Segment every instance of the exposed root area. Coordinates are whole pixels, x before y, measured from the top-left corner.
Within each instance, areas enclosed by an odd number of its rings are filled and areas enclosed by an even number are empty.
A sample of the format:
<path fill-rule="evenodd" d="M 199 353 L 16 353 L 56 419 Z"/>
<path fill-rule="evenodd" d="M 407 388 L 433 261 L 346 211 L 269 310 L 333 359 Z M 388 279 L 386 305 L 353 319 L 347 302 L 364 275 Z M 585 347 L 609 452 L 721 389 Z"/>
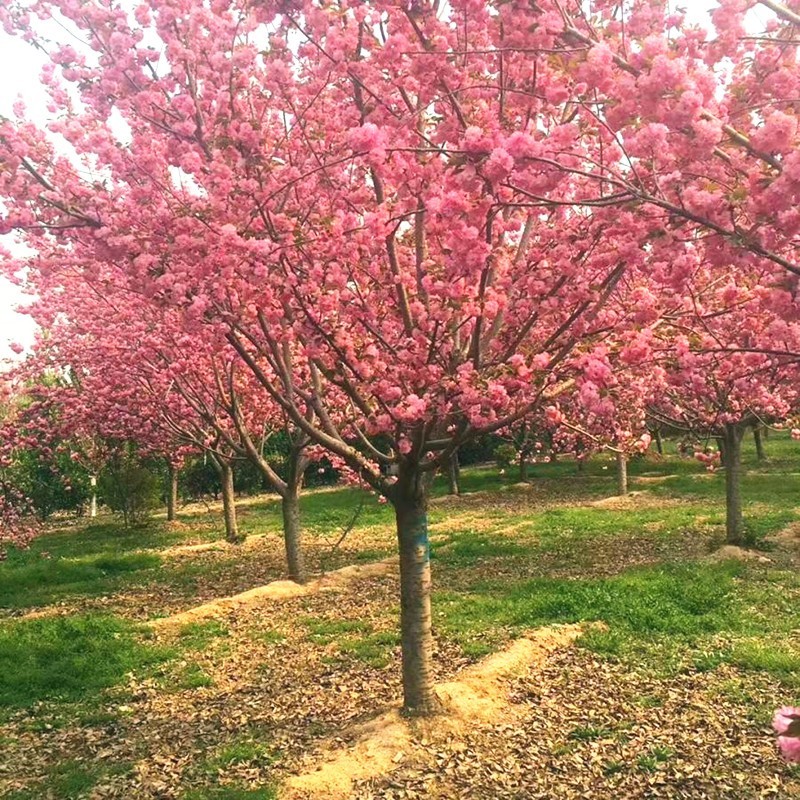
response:
<path fill-rule="evenodd" d="M 171 628 L 220 616 L 236 610 L 269 602 L 312 595 L 324 591 L 334 591 L 346 588 L 350 584 L 361 579 L 388 574 L 396 567 L 397 559 L 391 558 L 382 561 L 361 565 L 351 565 L 326 574 L 305 584 L 301 584 L 288 580 L 280 580 L 228 597 L 221 598 L 170 616 L 149 621 L 150 626 L 158 630 Z"/>
<path fill-rule="evenodd" d="M 747 549 L 733 545 L 724 545 L 709 555 L 706 560 L 713 562 L 726 561 L 726 560 L 751 561 L 762 563 L 769 563 L 773 560 L 756 551 Z"/>
<path fill-rule="evenodd" d="M 789 525 L 785 528 L 767 538 L 775 543 L 787 547 L 800 548 L 800 522 L 796 522 Z"/>
<path fill-rule="evenodd" d="M 588 504 L 592 507 L 603 508 L 615 510 L 617 509 L 624 510 L 639 506 L 650 497 L 649 492 L 645 491 L 631 491 L 626 494 L 609 497 L 593 501 Z"/>
<path fill-rule="evenodd" d="M 282 800 L 347 799 L 356 783 L 387 774 L 398 768 L 418 746 L 429 747 L 463 731 L 466 724 L 497 723 L 513 714 L 513 706 L 509 698 L 506 680 L 525 669 L 542 666 L 550 654 L 573 643 L 584 630 L 579 624 L 541 628 L 516 641 L 505 649 L 464 670 L 457 679 L 441 683 L 435 687 L 445 709 L 441 714 L 429 719 L 407 720 L 396 710 L 385 713 L 352 731 L 353 744 L 343 749 L 329 749 L 322 764 L 314 770 L 289 778 L 281 795 Z"/>

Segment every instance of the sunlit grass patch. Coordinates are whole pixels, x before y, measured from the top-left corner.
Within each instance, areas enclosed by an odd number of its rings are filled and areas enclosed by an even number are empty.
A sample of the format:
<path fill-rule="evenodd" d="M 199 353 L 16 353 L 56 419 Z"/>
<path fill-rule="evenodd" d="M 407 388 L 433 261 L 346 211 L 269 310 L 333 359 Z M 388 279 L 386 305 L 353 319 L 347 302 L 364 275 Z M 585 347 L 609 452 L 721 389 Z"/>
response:
<path fill-rule="evenodd" d="M 33 619 L 0 624 L 0 706 L 24 707 L 40 700 L 75 701 L 82 700 L 122 681 L 128 673 L 147 668 L 165 661 L 171 654 L 170 650 L 144 642 L 133 624 L 117 617 L 98 615 L 83 615 Z"/>
<path fill-rule="evenodd" d="M 216 620 L 212 620 L 204 622 L 193 622 L 182 626 L 178 632 L 179 641 L 182 647 L 188 650 L 204 650 L 216 639 L 222 637 L 226 637 L 230 634 L 227 626 Z"/>
<path fill-rule="evenodd" d="M 50 603 L 78 595 L 89 596 L 113 592 L 125 583 L 136 581 L 143 582 L 150 577 L 162 561 L 157 555 L 148 553 L 132 553 L 117 555 L 102 553 L 97 555 L 78 558 L 45 558 L 39 555 L 23 563 L 18 560 L 10 560 L 6 563 L 0 563 L 0 607 L 19 608 Z"/>

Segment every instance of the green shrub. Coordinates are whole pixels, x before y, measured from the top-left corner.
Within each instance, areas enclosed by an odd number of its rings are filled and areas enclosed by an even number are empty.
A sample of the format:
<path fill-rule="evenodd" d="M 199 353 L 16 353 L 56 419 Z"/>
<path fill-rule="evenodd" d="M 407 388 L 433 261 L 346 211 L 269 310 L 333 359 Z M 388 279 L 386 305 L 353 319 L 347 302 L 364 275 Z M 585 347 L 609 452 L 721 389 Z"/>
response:
<path fill-rule="evenodd" d="M 494 457 L 498 468 L 505 469 L 511 466 L 517 460 L 517 450 L 511 443 L 505 443 L 498 446 L 494 451 Z"/>
<path fill-rule="evenodd" d="M 105 504 L 115 512 L 122 514 L 126 526 L 143 524 L 160 501 L 160 482 L 157 475 L 138 459 L 132 451 L 114 459 L 102 472 L 99 483 L 100 494 Z"/>

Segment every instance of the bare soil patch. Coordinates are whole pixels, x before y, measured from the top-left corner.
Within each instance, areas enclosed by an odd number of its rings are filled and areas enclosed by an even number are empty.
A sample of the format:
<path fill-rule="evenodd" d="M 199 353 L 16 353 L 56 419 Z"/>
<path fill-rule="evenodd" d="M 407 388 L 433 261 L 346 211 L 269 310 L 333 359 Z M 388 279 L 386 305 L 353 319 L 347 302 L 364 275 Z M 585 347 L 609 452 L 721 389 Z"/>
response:
<path fill-rule="evenodd" d="M 506 719 L 511 708 L 507 695 L 508 687 L 505 679 L 523 669 L 541 665 L 553 651 L 571 644 L 582 632 L 581 626 L 572 625 L 544 628 L 514 642 L 507 648 L 464 670 L 457 678 L 437 685 L 436 689 L 445 706 L 443 713 L 431 719 L 417 720 L 404 719 L 395 709 L 352 731 L 353 744 L 328 752 L 324 763 L 316 769 L 288 779 L 281 796 L 287 800 L 344 799 L 350 796 L 354 783 L 382 776 L 395 771 L 416 749 L 433 747 L 464 730 L 464 724 L 498 722 L 502 714 Z"/>
<path fill-rule="evenodd" d="M 251 606 L 258 606 L 268 602 L 303 597 L 325 591 L 335 591 L 344 589 L 358 580 L 387 574 L 396 568 L 397 558 L 392 558 L 370 564 L 346 566 L 303 584 L 287 580 L 280 580 L 228 597 L 223 597 L 168 617 L 152 620 L 149 624 L 157 630 L 215 618 Z"/>
<path fill-rule="evenodd" d="M 687 674 L 661 681 L 615 662 L 599 659 L 582 648 L 564 648 L 514 682 L 510 688 L 514 714 L 498 723 L 464 726 L 459 737 L 414 753 L 414 757 L 387 777 L 358 784 L 348 800 L 555 800 L 701 800 L 793 800 L 800 797 L 800 784 L 778 756 L 767 719 L 781 687 L 765 678 L 750 676 L 746 681 L 733 669 L 725 667 L 713 672 Z"/>
<path fill-rule="evenodd" d="M 772 559 L 759 552 L 741 547 L 732 545 L 724 545 L 707 556 L 707 561 L 716 562 L 728 560 L 751 561 L 762 563 L 771 563 Z"/>
<path fill-rule="evenodd" d="M 769 540 L 780 546 L 795 548 L 800 547 L 800 522 L 796 522 L 791 524 L 780 531 L 769 537 Z"/>

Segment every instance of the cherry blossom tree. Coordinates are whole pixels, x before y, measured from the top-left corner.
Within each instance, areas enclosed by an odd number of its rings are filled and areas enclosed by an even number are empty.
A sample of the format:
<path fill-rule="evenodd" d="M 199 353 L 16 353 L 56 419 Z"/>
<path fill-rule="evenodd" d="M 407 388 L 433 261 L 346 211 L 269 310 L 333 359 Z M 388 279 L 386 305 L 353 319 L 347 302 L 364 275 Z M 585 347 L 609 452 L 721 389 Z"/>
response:
<path fill-rule="evenodd" d="M 754 426 L 785 421 L 798 401 L 800 327 L 791 293 L 779 286 L 770 285 L 770 272 L 736 271 L 722 278 L 705 266 L 697 270 L 690 294 L 672 297 L 672 309 L 664 312 L 652 345 L 665 372 L 665 380 L 651 399 L 651 412 L 660 420 L 702 439 L 716 438 L 721 444 L 719 456 L 725 469 L 726 491 L 726 533 L 728 544 L 741 545 L 747 542 L 741 498 L 741 447 L 744 434 Z M 701 453 L 704 461 L 714 466 L 713 457 Z M 670 303 L 667 291 L 661 295 L 665 306 Z"/>
<path fill-rule="evenodd" d="M 58 115 L 44 132 L 23 118 L 0 123 L 0 195 L 7 202 L 2 229 L 22 231 L 42 278 L 75 270 L 91 285 L 107 280 L 161 308 L 173 308 L 212 339 L 223 338 L 289 422 L 388 498 L 395 508 L 400 556 L 404 705 L 411 713 L 434 711 L 426 501 L 431 477 L 470 438 L 509 427 L 575 389 L 588 364 L 606 357 L 611 333 L 623 348 L 642 321 L 618 311 L 627 303 L 648 311 L 648 297 L 627 290 L 647 271 L 680 295 L 692 279 L 698 238 L 710 266 L 746 272 L 759 265 L 791 292 L 797 229 L 795 143 L 793 44 L 782 43 L 796 22 L 793 12 L 769 0 L 776 23 L 755 42 L 741 37 L 748 2 L 723 2 L 714 16 L 718 37 L 688 26 L 662 2 L 523 3 L 426 2 L 198 4 L 183 0 L 152 0 L 136 8 L 134 20 L 121 5 L 42 0 L 3 7 L 6 28 L 47 48 L 51 61 L 43 75 Z M 88 50 L 44 42 L 35 21 L 54 14 L 78 31 Z M 30 259 L 5 259 L 9 273 L 33 266 Z M 69 154 L 54 148 L 52 135 L 68 142 Z"/>
<path fill-rule="evenodd" d="M 33 270 L 31 279 L 38 283 L 38 299 L 29 309 L 48 333 L 36 350 L 37 360 L 71 366 L 72 373 L 81 376 L 79 396 L 72 399 L 73 405 L 80 400 L 81 408 L 72 408 L 71 418 L 104 431 L 107 437 L 137 441 L 150 454 L 164 454 L 170 469 L 168 504 L 174 509 L 176 469 L 186 455 L 186 448 L 205 452 L 220 478 L 227 540 L 240 541 L 235 507 L 234 474 L 237 462 L 251 458 L 274 490 L 281 496 L 288 572 L 291 579 L 304 580 L 298 495 L 309 460 L 305 450 L 308 439 L 288 425 L 279 408 L 268 402 L 247 369 L 235 370 L 236 355 L 225 339 L 209 339 L 210 329 L 184 317 L 182 312 L 151 303 L 139 295 L 122 291 L 108 280 L 87 282 L 82 276 L 69 273 L 47 278 Z M 265 438 L 276 429 L 286 432 L 290 444 L 280 473 L 262 453 Z M 96 263 L 97 274 L 109 274 L 106 266 Z"/>

